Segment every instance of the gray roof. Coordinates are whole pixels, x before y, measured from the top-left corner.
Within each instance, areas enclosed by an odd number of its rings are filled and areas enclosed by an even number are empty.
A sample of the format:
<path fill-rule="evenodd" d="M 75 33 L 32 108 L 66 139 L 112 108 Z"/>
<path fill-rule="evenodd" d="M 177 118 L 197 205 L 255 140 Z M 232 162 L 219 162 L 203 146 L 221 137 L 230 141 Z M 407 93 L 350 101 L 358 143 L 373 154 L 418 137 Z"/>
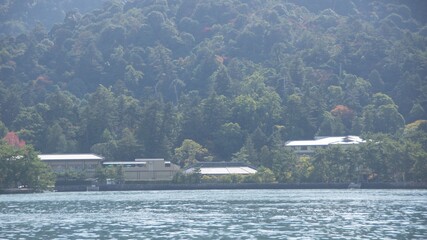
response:
<path fill-rule="evenodd" d="M 136 162 L 140 162 L 155 161 L 164 161 L 164 158 L 141 158 L 139 159 L 135 159 Z"/>
<path fill-rule="evenodd" d="M 132 161 L 110 161 L 108 162 L 103 162 L 103 165 L 145 165 L 146 163 L 147 162 L 138 161 L 140 162 Z"/>
<path fill-rule="evenodd" d="M 142 165 L 147 164 L 147 162 L 159 161 L 164 161 L 164 163 L 166 164 L 170 164 L 172 162 L 168 161 L 165 161 L 163 160 L 165 159 L 135 159 L 135 161 L 109 161 L 103 162 L 103 165 Z"/>

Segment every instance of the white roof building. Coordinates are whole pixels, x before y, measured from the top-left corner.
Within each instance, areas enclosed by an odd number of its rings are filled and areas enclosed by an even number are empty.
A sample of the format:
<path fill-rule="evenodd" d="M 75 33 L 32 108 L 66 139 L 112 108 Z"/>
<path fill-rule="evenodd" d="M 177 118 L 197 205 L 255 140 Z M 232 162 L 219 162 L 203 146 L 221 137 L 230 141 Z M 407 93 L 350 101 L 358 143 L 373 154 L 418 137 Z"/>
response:
<path fill-rule="evenodd" d="M 41 154 L 37 156 L 43 161 L 62 160 L 97 160 L 102 161 L 104 158 L 100 156 L 93 154 Z"/>
<path fill-rule="evenodd" d="M 188 174 L 193 172 L 197 169 L 200 169 L 200 173 L 203 175 L 223 175 L 236 174 L 245 175 L 254 174 L 258 171 L 257 170 L 250 166 L 246 164 L 234 162 L 205 162 L 201 163 L 198 163 L 191 166 L 185 170 L 183 172 Z"/>
<path fill-rule="evenodd" d="M 44 162 L 51 167 L 54 172 L 59 175 L 69 172 L 73 172 L 78 174 L 83 173 L 87 178 L 91 178 L 95 177 L 97 167 L 101 167 L 101 163 L 104 159 L 103 157 L 93 154 L 41 154 L 37 156 L 41 159 L 40 160 Z"/>
<path fill-rule="evenodd" d="M 315 149 L 329 146 L 334 145 L 341 145 L 346 146 L 357 145 L 366 141 L 357 136 L 353 136 L 344 136 L 322 137 L 317 137 L 313 140 L 303 140 L 289 141 L 285 143 L 285 147 L 289 148 L 293 150 L 298 154 L 309 154 L 314 153 Z"/>

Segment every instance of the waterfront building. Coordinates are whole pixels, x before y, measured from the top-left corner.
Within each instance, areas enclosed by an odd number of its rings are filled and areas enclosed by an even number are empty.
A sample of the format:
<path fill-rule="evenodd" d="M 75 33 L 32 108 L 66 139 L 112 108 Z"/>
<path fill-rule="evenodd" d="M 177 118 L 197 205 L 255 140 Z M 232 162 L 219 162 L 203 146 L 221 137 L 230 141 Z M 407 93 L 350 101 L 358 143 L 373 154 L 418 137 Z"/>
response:
<path fill-rule="evenodd" d="M 44 162 L 51 167 L 53 171 L 59 176 L 70 172 L 81 175 L 85 178 L 95 178 L 96 173 L 96 169 L 101 166 L 101 164 L 104 159 L 103 157 L 93 154 L 42 154 L 37 156 L 41 159 L 40 160 Z"/>
<path fill-rule="evenodd" d="M 146 159 L 135 159 L 135 161 L 115 161 L 105 162 L 101 164 L 105 167 L 118 167 L 121 169 L 123 176 L 125 182 L 154 182 L 171 181 L 180 168 L 178 165 L 174 164 L 169 161 L 166 161 L 162 158 L 148 158 Z"/>
<path fill-rule="evenodd" d="M 321 148 L 325 148 L 329 146 L 337 146 L 337 145 L 345 147 L 351 147 L 366 142 L 358 136 L 344 136 L 322 137 L 315 137 L 315 140 L 303 140 L 289 141 L 285 143 L 285 148 L 293 150 L 296 154 L 301 155 L 310 155 L 314 153 L 316 149 Z"/>
<path fill-rule="evenodd" d="M 233 162 L 200 162 L 190 166 L 186 169 L 184 171 L 185 174 L 190 174 L 199 169 L 202 175 L 209 176 L 221 176 L 234 174 L 241 175 L 247 175 L 254 174 L 258 171 L 253 167 L 245 163 Z"/>

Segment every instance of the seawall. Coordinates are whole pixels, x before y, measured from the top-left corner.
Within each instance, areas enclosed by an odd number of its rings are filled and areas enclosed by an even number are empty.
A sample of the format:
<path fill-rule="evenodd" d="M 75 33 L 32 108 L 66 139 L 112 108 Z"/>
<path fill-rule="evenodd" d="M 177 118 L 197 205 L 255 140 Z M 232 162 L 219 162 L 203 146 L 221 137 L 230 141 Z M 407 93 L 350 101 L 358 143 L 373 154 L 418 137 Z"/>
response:
<path fill-rule="evenodd" d="M 160 183 L 152 184 L 146 183 L 148 184 L 133 184 L 97 185 L 99 191 L 126 191 L 149 190 L 203 190 L 226 189 L 348 189 L 350 183 L 266 183 L 262 184 L 258 183 L 211 183 L 189 184 Z M 427 189 L 427 183 L 362 183 L 360 186 L 361 189 Z M 70 185 L 66 186 L 56 186 L 55 191 L 87 191 L 87 185 Z"/>

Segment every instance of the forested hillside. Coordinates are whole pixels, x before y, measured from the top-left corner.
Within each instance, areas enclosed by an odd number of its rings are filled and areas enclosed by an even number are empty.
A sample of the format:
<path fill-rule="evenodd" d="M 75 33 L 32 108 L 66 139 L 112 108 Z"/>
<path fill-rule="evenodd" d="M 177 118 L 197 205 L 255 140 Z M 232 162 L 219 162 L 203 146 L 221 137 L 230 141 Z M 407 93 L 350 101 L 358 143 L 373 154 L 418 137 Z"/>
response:
<path fill-rule="evenodd" d="M 77 11 L 81 13 L 85 13 L 100 7 L 108 0 L 42 0 L 2 0 L 0 3 L 0 37 L 13 36 L 26 33 L 30 31 L 38 25 L 50 29 L 55 23 L 62 22 L 69 11 Z"/>
<path fill-rule="evenodd" d="M 163 157 L 183 165 L 198 161 L 245 161 L 257 166 L 273 167 L 285 154 L 280 149 L 285 141 L 293 139 L 311 139 L 317 135 L 341 135 L 386 136 L 396 142 L 386 146 L 411 146 L 412 152 L 418 155 L 412 159 L 408 169 L 426 170 L 427 123 L 422 119 L 427 119 L 427 47 L 426 4 L 422 1 L 387 1 L 355 0 L 351 1 L 201 0 L 129 0 L 125 1 L 92 1 L 103 5 L 86 13 L 79 12 L 78 8 L 66 12 L 64 19 L 51 27 L 38 24 L 18 36 L 14 30 L 0 39 L 0 131 L 3 136 L 8 132 L 15 132 L 19 138 L 44 153 L 94 152 L 113 160 L 131 160 L 137 157 Z M 2 28 L 7 30 L 6 22 L 26 26 L 33 26 L 9 8 L 22 1 L 9 0 L 1 7 Z M 55 2 L 57 7 L 64 6 L 67 1 L 33 1 L 29 8 Z M 50 14 L 37 15 L 43 23 Z"/>

